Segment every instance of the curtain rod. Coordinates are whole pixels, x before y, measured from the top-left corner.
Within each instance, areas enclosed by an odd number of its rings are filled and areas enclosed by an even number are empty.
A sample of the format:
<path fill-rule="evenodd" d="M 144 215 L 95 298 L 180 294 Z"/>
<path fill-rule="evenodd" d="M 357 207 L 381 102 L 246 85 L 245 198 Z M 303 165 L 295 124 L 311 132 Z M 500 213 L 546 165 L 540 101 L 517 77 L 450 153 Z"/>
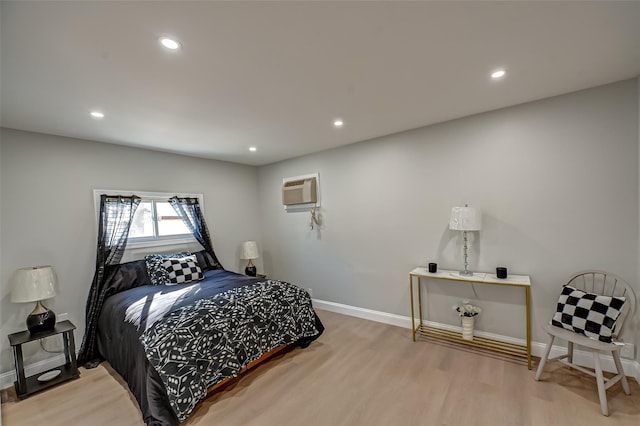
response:
<path fill-rule="evenodd" d="M 198 200 L 198 197 L 184 196 L 159 197 L 149 197 L 133 195 L 124 195 L 118 196 L 101 194 L 105 195 L 105 199 L 110 200 L 118 200 L 122 198 L 135 198 L 143 200 L 159 200 L 168 201 L 173 198 L 184 199 L 194 199 Z"/>
<path fill-rule="evenodd" d="M 134 198 L 139 199 L 143 201 L 148 200 L 163 201 L 167 202 L 173 198 L 184 199 L 194 199 L 200 201 L 200 197 L 196 196 L 187 196 L 173 195 L 168 197 L 166 196 L 139 196 L 134 194 L 132 195 L 111 195 L 101 194 L 101 196 L 104 196 L 106 200 L 118 200 L 122 198 Z"/>
<path fill-rule="evenodd" d="M 117 196 L 102 194 L 107 200 L 118 200 L 124 198 L 140 198 L 138 199 L 142 198 L 136 195 L 118 196 Z"/>

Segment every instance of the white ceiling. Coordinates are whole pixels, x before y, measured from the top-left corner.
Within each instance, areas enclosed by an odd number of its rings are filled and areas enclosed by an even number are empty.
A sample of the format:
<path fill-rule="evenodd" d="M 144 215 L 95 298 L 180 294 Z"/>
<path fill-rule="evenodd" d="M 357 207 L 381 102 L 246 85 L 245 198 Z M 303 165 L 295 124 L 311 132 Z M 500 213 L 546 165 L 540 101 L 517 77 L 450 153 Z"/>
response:
<path fill-rule="evenodd" d="M 2 125 L 6 127 L 161 150 L 255 165 L 260 165 L 455 118 L 630 78 L 640 74 L 640 2 L 269 2 L 92 2 L 1 2 L 1 33 Z M 184 45 L 180 52 L 166 52 L 157 42 L 160 35 L 173 35 Z M 489 72 L 503 66 L 509 73 L 502 81 L 490 81 Z M 87 112 L 96 108 L 107 114 L 103 120 L 91 119 Z M 346 126 L 337 130 L 331 125 L 335 117 L 343 118 Z M 247 147 L 256 145 L 258 152 L 250 153 Z"/>

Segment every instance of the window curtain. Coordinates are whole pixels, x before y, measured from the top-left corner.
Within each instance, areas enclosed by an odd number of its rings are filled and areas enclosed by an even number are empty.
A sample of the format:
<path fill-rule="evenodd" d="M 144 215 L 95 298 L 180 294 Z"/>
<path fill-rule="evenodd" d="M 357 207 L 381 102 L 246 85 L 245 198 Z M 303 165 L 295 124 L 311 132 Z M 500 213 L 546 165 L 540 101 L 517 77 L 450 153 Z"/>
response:
<path fill-rule="evenodd" d="M 209 232 L 198 200 L 199 199 L 190 197 L 182 198 L 175 196 L 169 199 L 169 203 L 173 206 L 177 214 L 181 217 L 188 228 L 195 238 L 212 258 L 212 266 L 223 269 L 214 252 Z"/>
<path fill-rule="evenodd" d="M 98 365 L 100 358 L 97 350 L 96 331 L 98 320 L 104 301 L 109 294 L 108 282 L 113 278 L 107 271 L 107 266 L 118 264 L 122 258 L 126 247 L 130 226 L 135 212 L 141 200 L 138 196 L 109 196 L 102 193 L 100 203 L 100 210 L 96 262 L 96 267 L 86 306 L 86 327 L 78 358 L 79 364 L 84 364 L 86 368 L 92 368 Z"/>

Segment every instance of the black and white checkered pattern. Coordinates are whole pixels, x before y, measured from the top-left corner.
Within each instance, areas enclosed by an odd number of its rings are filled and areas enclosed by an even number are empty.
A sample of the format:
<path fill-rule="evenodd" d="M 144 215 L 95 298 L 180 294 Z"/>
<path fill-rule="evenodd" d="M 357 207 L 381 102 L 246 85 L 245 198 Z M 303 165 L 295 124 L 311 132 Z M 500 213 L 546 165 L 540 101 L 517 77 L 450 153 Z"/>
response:
<path fill-rule="evenodd" d="M 150 280 L 153 285 L 164 285 L 169 283 L 169 278 L 167 270 L 163 267 L 163 263 L 166 259 L 173 258 L 181 258 L 192 255 L 190 252 L 177 252 L 179 253 L 167 254 L 152 254 L 145 256 L 145 261 L 148 275 Z"/>
<path fill-rule="evenodd" d="M 570 330 L 596 340 L 608 343 L 612 343 L 612 335 L 615 330 L 615 326 L 625 301 L 625 297 L 617 297 L 603 296 L 582 291 L 567 285 L 563 289 L 558 301 L 557 310 L 552 320 L 552 325 Z"/>
<path fill-rule="evenodd" d="M 203 276 L 202 272 L 194 255 L 181 258 L 170 258 L 163 261 L 163 266 L 168 273 L 169 279 L 168 285 L 180 284 L 202 280 Z"/>

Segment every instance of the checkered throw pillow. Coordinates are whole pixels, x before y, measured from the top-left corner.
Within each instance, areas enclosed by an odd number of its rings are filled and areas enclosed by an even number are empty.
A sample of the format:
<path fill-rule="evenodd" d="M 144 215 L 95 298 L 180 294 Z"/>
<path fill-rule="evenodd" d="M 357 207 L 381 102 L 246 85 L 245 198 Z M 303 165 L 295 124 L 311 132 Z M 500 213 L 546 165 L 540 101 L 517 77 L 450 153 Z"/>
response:
<path fill-rule="evenodd" d="M 567 285 L 563 287 L 557 306 L 557 310 L 552 319 L 552 325 L 570 330 L 596 340 L 608 343 L 612 343 L 612 335 L 615 330 L 616 323 L 625 302 L 625 297 L 615 297 L 603 296 L 585 292 Z"/>
<path fill-rule="evenodd" d="M 152 254 L 145 256 L 146 268 L 152 285 L 163 285 L 169 283 L 169 278 L 168 273 L 163 266 L 164 260 L 171 258 L 181 258 L 192 255 L 190 252 L 177 252 L 179 253 L 167 254 Z"/>
<path fill-rule="evenodd" d="M 181 258 L 173 258 L 167 259 L 163 262 L 163 266 L 168 273 L 169 279 L 168 285 L 182 284 L 203 279 L 203 274 L 194 255 Z"/>

